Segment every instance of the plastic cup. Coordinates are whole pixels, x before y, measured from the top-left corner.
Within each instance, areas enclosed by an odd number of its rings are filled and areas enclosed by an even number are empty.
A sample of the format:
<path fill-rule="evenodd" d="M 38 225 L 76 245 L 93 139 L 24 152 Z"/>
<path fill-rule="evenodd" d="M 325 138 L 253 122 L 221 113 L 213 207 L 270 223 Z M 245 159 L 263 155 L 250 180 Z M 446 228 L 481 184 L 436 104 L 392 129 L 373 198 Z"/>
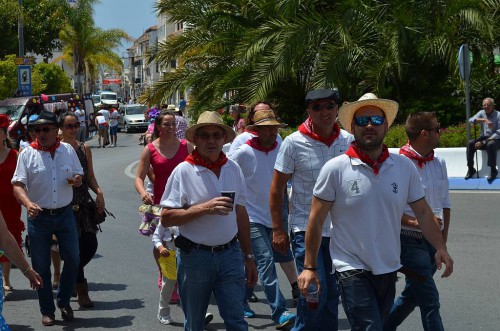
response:
<path fill-rule="evenodd" d="M 306 300 L 308 308 L 314 310 L 318 308 L 319 302 L 319 292 L 318 287 L 314 284 L 310 284 L 307 290 Z"/>
<path fill-rule="evenodd" d="M 231 199 L 232 201 L 230 202 L 234 204 L 235 192 L 236 191 L 221 191 L 221 196 L 226 197 L 232 198 Z M 231 212 L 233 209 L 233 207 L 231 207 Z"/>
<path fill-rule="evenodd" d="M 75 173 L 71 176 L 73 177 L 69 177 L 68 176 L 67 181 L 69 185 L 74 185 L 76 182 L 76 176 L 79 174 Z"/>

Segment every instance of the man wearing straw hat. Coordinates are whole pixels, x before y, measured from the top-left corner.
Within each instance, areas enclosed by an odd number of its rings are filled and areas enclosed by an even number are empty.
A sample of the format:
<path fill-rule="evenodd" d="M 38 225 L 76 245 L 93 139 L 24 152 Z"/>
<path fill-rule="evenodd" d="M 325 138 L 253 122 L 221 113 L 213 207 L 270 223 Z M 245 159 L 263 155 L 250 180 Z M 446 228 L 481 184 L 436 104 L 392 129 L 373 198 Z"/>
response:
<path fill-rule="evenodd" d="M 287 181 L 291 180 L 292 190 L 290 200 L 289 223 L 292 247 L 298 271 L 305 269 L 315 268 L 323 289 L 320 295 L 317 309 L 308 309 L 304 296 L 299 297 L 294 331 L 305 330 L 337 330 L 338 324 L 338 293 L 332 269 L 332 263 L 329 250 L 330 234 L 330 219 L 326 222 L 322 232 L 321 248 L 316 261 L 312 265 L 304 264 L 305 250 L 305 236 L 314 184 L 323 165 L 329 160 L 345 152 L 353 138 L 348 132 L 340 129 L 337 123 L 338 106 L 340 99 L 339 90 L 325 89 L 319 89 L 307 92 L 305 101 L 308 115 L 308 119 L 300 125 L 298 131 L 288 136 L 283 142 L 280 148 L 275 165 L 270 195 L 270 204 L 273 228 L 273 246 L 275 250 L 284 253 L 290 245 L 289 237 L 282 220 L 283 206 L 283 193 L 287 186 Z"/>
<path fill-rule="evenodd" d="M 277 324 L 277 328 L 281 329 L 294 323 L 295 315 L 286 309 L 286 302 L 279 286 L 275 265 L 275 258 L 272 247 L 272 231 L 271 214 L 269 206 L 269 190 L 272 179 L 274 166 L 279 147 L 277 140 L 279 128 L 285 126 L 278 121 L 272 109 L 256 112 L 253 119 L 253 124 L 245 127 L 258 135 L 250 139 L 236 150 L 232 158 L 240 167 L 245 178 L 247 186 L 248 199 L 247 208 L 250 220 L 250 226 L 252 249 L 258 269 L 259 279 L 263 287 L 265 295 L 272 310 L 271 318 Z M 246 297 L 244 301 L 245 315 L 251 317 L 248 313 L 254 313 L 248 306 L 247 299 L 252 295 L 252 289 L 248 288 Z"/>
<path fill-rule="evenodd" d="M 299 278 L 299 286 L 305 296 L 310 283 L 320 284 L 314 267 L 321 237 L 321 230 L 327 214 L 331 215 L 332 224 L 330 250 L 342 302 L 352 330 L 382 330 L 384 321 L 394 301 L 395 293 L 396 272 L 401 268 L 400 251 L 401 218 L 408 203 L 419 222 L 422 233 L 436 250 L 435 256 L 437 268 L 442 269 L 442 262 L 447 266 L 441 277 L 449 277 L 453 270 L 453 261 L 449 255 L 438 225 L 434 221 L 434 215 L 426 200 L 418 172 L 409 159 L 397 154 L 390 154 L 383 140 L 397 113 L 398 105 L 395 101 L 377 98 L 373 93 L 367 93 L 357 101 L 343 106 L 339 113 L 339 119 L 344 128 L 353 133 L 356 139 L 345 154 L 329 161 L 322 168 L 314 188 L 311 211 L 306 232 L 306 250 L 305 263 L 312 268 L 303 271 Z"/>
<path fill-rule="evenodd" d="M 203 330 L 206 311 L 213 291 L 220 313 L 227 330 L 248 330 L 248 325 L 244 319 L 242 303 L 245 293 L 245 276 L 247 286 L 255 286 L 257 274 L 251 246 L 248 215 L 246 209 L 246 186 L 240 167 L 226 157 L 222 150 L 223 145 L 234 138 L 235 134 L 231 128 L 223 124 L 222 118 L 217 112 L 207 111 L 199 116 L 197 124 L 190 127 L 186 132 L 186 139 L 197 146 L 187 159 L 176 167 L 169 178 L 160 203 L 164 208 L 161 217 L 162 226 L 179 226 L 179 236 L 174 240 L 178 250 L 177 259 L 179 292 L 181 300 L 181 306 L 185 315 L 184 330 Z"/>

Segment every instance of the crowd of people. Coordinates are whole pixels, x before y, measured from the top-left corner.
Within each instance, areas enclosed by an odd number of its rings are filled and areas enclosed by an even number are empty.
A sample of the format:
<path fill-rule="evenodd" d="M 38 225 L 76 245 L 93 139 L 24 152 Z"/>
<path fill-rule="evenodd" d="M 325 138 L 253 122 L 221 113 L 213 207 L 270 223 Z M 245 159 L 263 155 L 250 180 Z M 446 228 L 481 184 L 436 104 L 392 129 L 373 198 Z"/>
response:
<path fill-rule="evenodd" d="M 226 330 L 248 330 L 247 319 L 256 317 L 250 303 L 255 301 L 254 286 L 260 282 L 276 328 L 297 330 L 337 330 L 340 301 L 353 330 L 395 330 L 415 308 L 420 307 L 423 330 L 444 330 L 440 314 L 439 293 L 433 278 L 436 271 L 444 268 L 441 277 L 449 277 L 453 271 L 453 261 L 446 248 L 451 215 L 446 164 L 434 151 L 440 140 L 440 126 L 434 112 L 420 112 L 409 115 L 405 125 L 408 141 L 397 154 L 389 152 L 383 141 L 398 112 L 399 103 L 367 93 L 356 101 L 340 105 L 340 92 L 334 89 L 316 89 L 308 92 L 305 99 L 307 118 L 294 133 L 281 140 L 279 129 L 287 125 L 280 121 L 269 102 L 259 101 L 253 105 L 243 121 L 239 107 L 231 107 L 235 127 L 226 125 L 218 111 L 204 111 L 190 128 L 183 117 L 186 104 L 177 113 L 174 105 L 155 107 L 147 113 L 151 123 L 146 144 L 141 153 L 134 184 L 143 205 L 159 207 L 157 225 L 151 232 L 153 258 L 157 262 L 160 293 L 157 315 L 159 323 L 167 325 L 173 322 L 170 305 L 179 302 L 184 315 L 184 330 L 199 331 L 214 318 L 207 310 L 213 294 Z M 1 291 L 11 291 L 10 261 L 14 262 L 37 291 L 43 326 L 54 325 L 56 305 L 64 322 L 75 318 L 69 301 L 74 290 L 81 308 L 93 308 L 84 269 L 96 253 L 98 224 L 87 212 L 94 191 L 98 214 L 105 210 L 105 198 L 94 173 L 92 154 L 88 145 L 80 141 L 81 119 L 75 111 L 59 115 L 44 110 L 27 122 L 32 141 L 18 154 L 5 136 L 10 120 L 0 114 L 0 186 L 3 197 L 0 201 L 0 247 L 6 254 L 0 258 L 3 273 Z M 496 150 L 499 134 L 498 115 L 492 99 L 486 98 L 482 109 L 470 122 L 485 122 L 484 137 L 468 143 L 468 162 L 472 149 Z M 98 147 L 116 146 L 116 109 L 101 109 L 95 120 L 99 130 Z M 63 267 L 57 279 L 55 305 L 52 289 L 51 259 L 54 235 Z M 32 268 L 21 254 L 23 223 L 21 219 L 21 204 L 26 209 Z M 296 308 L 288 307 L 279 282 L 275 263 L 279 263 L 287 278 Z M 174 255 L 175 278 L 165 272 L 161 259 Z M 396 272 L 405 273 L 405 289 L 396 297 Z M 496 177 L 496 160 L 492 160 L 490 177 Z M 231 143 L 227 156 L 222 150 L 226 143 Z M 469 179 L 475 172 L 473 164 L 469 164 Z M 0 304 L 0 326 L 7 325 L 1 316 L 2 300 Z"/>

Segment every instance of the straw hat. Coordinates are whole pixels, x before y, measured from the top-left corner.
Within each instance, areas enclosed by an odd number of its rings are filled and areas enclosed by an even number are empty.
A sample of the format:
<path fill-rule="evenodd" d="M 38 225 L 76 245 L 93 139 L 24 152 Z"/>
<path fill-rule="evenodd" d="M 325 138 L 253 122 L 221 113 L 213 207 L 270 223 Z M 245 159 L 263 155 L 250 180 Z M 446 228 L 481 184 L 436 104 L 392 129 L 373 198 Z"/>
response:
<path fill-rule="evenodd" d="M 233 129 L 226 125 L 224 123 L 219 113 L 215 111 L 205 111 L 200 115 L 196 124 L 190 127 L 186 131 L 186 138 L 189 142 L 194 143 L 194 136 L 197 130 L 202 127 L 207 126 L 218 126 L 224 130 L 227 137 L 227 141 L 232 141 L 236 135 Z"/>
<path fill-rule="evenodd" d="M 351 125 L 354 115 L 359 108 L 366 106 L 375 106 L 383 111 L 389 127 L 391 126 L 397 114 L 398 110 L 398 103 L 392 100 L 384 99 L 378 99 L 376 95 L 372 93 L 366 93 L 357 101 L 350 103 L 346 103 L 340 108 L 339 113 L 339 120 L 344 129 L 350 133 L 351 133 Z"/>
<path fill-rule="evenodd" d="M 175 111 L 176 109 L 175 105 L 173 104 L 169 104 L 166 109 L 166 110 L 171 111 Z"/>
<path fill-rule="evenodd" d="M 287 125 L 278 121 L 273 110 L 261 110 L 256 112 L 253 119 L 254 123 L 255 124 L 249 125 L 245 128 L 252 130 L 256 128 L 254 127 L 261 126 L 276 126 L 283 127 Z"/>

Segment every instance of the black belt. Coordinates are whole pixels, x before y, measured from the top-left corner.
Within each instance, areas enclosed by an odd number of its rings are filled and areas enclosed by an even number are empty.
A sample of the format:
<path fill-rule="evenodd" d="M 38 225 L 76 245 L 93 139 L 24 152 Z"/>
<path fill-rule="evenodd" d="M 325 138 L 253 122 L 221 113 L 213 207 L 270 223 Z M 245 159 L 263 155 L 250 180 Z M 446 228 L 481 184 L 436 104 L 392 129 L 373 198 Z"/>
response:
<path fill-rule="evenodd" d="M 52 215 L 57 215 L 62 213 L 70 206 L 69 205 L 59 208 L 52 209 L 42 208 L 42 212 L 40 213 L 48 214 L 54 216 Z"/>
<path fill-rule="evenodd" d="M 220 245 L 212 246 L 201 244 L 196 243 L 191 241 L 191 247 L 198 250 L 204 250 L 214 252 L 220 252 L 231 247 L 232 244 L 236 243 L 237 239 L 236 235 L 230 242 Z"/>
<path fill-rule="evenodd" d="M 416 239 L 420 239 L 421 240 L 425 239 L 422 233 L 423 232 L 418 231 L 414 231 L 405 229 L 401 229 L 401 235 L 409 237 Z"/>

